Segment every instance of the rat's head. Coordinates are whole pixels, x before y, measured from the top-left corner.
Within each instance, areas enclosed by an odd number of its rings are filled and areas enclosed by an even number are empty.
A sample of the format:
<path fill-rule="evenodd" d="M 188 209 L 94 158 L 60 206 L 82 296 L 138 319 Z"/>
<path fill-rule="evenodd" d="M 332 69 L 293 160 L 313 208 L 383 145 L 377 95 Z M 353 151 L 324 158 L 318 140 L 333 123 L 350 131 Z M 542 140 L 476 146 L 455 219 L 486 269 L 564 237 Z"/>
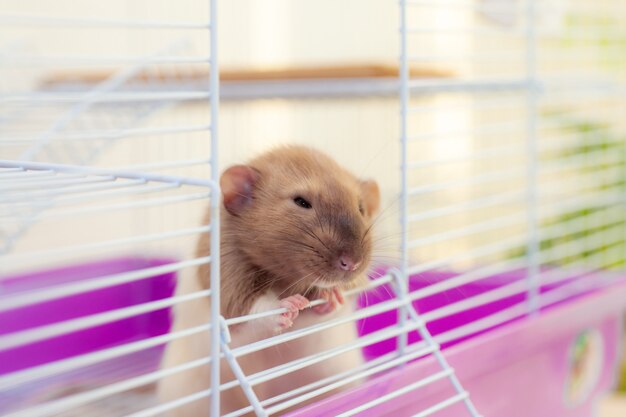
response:
<path fill-rule="evenodd" d="M 223 233 L 224 239 L 231 239 L 255 266 L 267 272 L 285 285 L 294 285 L 294 289 L 302 291 L 307 288 L 340 286 L 346 288 L 356 285 L 356 278 L 363 276 L 370 263 L 372 247 L 371 230 L 373 216 L 378 210 L 380 198 L 378 186 L 374 181 L 360 181 L 326 155 L 309 148 L 292 146 L 280 148 L 262 155 L 246 165 L 239 165 L 227 168 L 220 180 L 225 210 Z"/>

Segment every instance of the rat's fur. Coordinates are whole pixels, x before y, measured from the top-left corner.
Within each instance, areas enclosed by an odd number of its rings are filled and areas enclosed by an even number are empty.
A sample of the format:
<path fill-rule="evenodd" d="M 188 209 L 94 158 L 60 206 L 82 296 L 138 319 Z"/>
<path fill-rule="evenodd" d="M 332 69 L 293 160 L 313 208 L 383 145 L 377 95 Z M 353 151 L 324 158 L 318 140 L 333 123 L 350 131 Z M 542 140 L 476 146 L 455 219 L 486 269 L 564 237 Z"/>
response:
<path fill-rule="evenodd" d="M 371 223 L 380 201 L 378 186 L 372 181 L 360 181 L 325 154 L 306 147 L 291 146 L 277 149 L 264 154 L 244 166 L 234 166 L 225 171 L 221 179 L 223 195 L 221 250 L 221 313 L 227 318 L 279 308 L 283 299 L 300 294 L 312 300 L 328 294 L 326 288 L 335 287 L 343 290 L 364 284 L 371 256 Z M 239 362 L 247 375 L 350 342 L 357 337 L 354 323 L 348 323 L 239 358 Z M 254 390 L 261 400 L 358 366 L 362 360 L 359 352 L 355 350 L 255 386 Z M 205 365 L 168 377 L 161 382 L 159 389 L 161 398 L 168 401 L 209 388 L 209 367 Z M 192 336 L 175 340 L 168 345 L 164 361 L 165 368 L 209 356 L 209 336 L 206 331 Z M 285 330 L 285 322 L 277 323 L 278 316 L 253 321 L 231 327 L 232 348 L 275 335 L 276 329 Z M 175 308 L 174 332 L 207 323 L 209 317 L 210 304 L 203 299 L 181 304 Z M 354 300 L 348 300 L 348 306 L 323 316 L 307 309 L 294 321 L 294 329 L 352 313 Z M 197 276 L 180 276 L 177 294 L 183 294 L 209 287 L 209 266 L 201 266 Z M 239 387 L 222 392 L 222 413 L 246 407 L 248 403 Z M 209 404 L 206 398 L 173 410 L 170 415 L 190 417 L 207 415 Z M 198 256 L 209 255 L 209 235 L 203 235 L 198 244 Z M 354 271 L 337 268 L 339 256 L 346 256 L 354 261 Z M 222 362 L 222 383 L 234 379 L 227 364 Z M 312 204 L 310 210 L 293 203 L 296 197 L 302 197 Z"/>

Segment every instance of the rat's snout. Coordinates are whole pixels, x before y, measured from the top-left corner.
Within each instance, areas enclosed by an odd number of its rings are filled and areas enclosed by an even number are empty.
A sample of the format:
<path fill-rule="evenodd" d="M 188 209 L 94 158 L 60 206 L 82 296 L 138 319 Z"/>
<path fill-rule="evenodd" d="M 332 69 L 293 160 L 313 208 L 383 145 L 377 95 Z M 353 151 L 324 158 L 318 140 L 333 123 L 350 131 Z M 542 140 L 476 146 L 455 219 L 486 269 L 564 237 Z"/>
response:
<path fill-rule="evenodd" d="M 358 269 L 361 263 L 360 261 L 355 261 L 353 257 L 349 255 L 345 254 L 341 254 L 337 259 L 336 264 L 337 268 L 344 271 L 348 271 L 352 272 Z"/>

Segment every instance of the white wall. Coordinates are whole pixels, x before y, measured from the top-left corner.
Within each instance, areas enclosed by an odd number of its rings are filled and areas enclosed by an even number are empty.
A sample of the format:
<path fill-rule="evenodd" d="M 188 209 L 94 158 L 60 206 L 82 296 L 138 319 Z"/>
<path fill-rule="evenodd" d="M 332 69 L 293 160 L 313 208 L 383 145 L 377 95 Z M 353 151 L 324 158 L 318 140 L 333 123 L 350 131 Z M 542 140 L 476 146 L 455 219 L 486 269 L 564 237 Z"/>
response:
<path fill-rule="evenodd" d="M 363 98 L 235 101 L 222 103 L 220 123 L 220 167 L 241 162 L 279 143 L 304 143 L 324 149 L 359 176 L 376 178 L 382 186 L 386 210 L 380 233 L 390 237 L 382 246 L 392 257 L 397 255 L 399 160 L 399 108 L 396 98 Z M 397 2 L 385 0 L 221 0 L 219 12 L 219 55 L 222 68 L 287 66 L 370 62 L 395 63 L 399 54 Z M 519 36 L 504 36 L 498 29 L 524 30 L 522 17 L 505 26 L 465 8 L 451 9 L 433 7 L 411 9 L 409 19 L 412 27 L 437 29 L 443 32 L 411 38 L 409 55 L 422 58 L 413 64 L 442 68 L 463 79 L 524 76 L 526 69 L 524 59 L 506 59 L 506 52 L 525 57 L 525 45 Z M 520 143 L 525 139 L 524 95 L 495 95 L 480 99 L 507 99 L 520 106 L 511 108 L 471 109 L 479 100 L 472 96 L 415 97 L 411 106 L 437 106 L 410 117 L 410 134 L 432 135 L 432 140 L 410 146 L 409 155 L 413 162 L 464 156 L 489 146 Z M 184 41 L 183 56 L 205 56 L 208 52 L 208 36 L 205 31 L 84 29 L 52 28 L 39 25 L 1 25 L 0 30 L 0 56 L 17 57 L 22 55 L 83 57 L 124 56 L 149 56 Z M 133 212 L 112 213 L 93 218 L 46 221 L 34 227 L 19 243 L 14 253 L 109 239 L 196 225 L 204 207 L 202 203 Z M 74 1 L 0 0 L 0 12 L 56 16 L 202 22 L 208 17 L 208 1 Z M 119 166 L 206 157 L 210 154 L 207 133 L 159 136 L 121 140 L 106 149 L 96 163 L 101 166 Z M 524 153 L 510 158 L 496 158 L 486 161 L 463 162 L 411 172 L 410 179 L 413 186 L 466 177 L 491 169 L 524 164 Z M 40 80 L 56 71 L 77 67 L 58 62 L 51 66 L 23 65 L 17 69 L 0 63 L 0 93 L 35 91 Z M 64 109 L 26 106 L 22 121 L 0 126 L 0 135 L 32 136 L 51 126 Z M 207 106 L 191 105 L 165 108 L 139 124 L 143 127 L 172 126 L 207 123 Z M 411 206 L 412 212 L 461 202 L 494 189 L 485 188 L 457 190 L 416 199 Z M 483 212 L 479 215 L 463 214 L 436 222 L 425 222 L 413 225 L 414 238 L 466 226 L 468 222 L 503 213 Z M 431 259 L 465 251 L 490 236 L 485 235 L 427 246 L 414 252 L 417 259 Z M 192 239 L 183 239 L 140 247 L 187 258 L 194 243 Z M 115 128 L 119 120 L 101 112 L 72 126 L 73 131 Z M 478 128 L 517 119 L 520 129 L 495 135 L 471 132 Z M 208 167 L 169 171 L 181 175 L 208 176 Z M 24 148 L 0 146 L 1 157 L 16 158 Z M 494 36 L 449 33 L 464 29 L 493 30 Z M 551 20 L 545 26 L 547 33 L 560 33 L 561 19 Z M 565 72 L 561 63 L 542 66 L 546 72 Z M 519 181 L 499 184 L 500 190 L 524 186 Z M 16 110 L 0 103 L 0 110 L 5 116 Z M 563 2 L 554 1 L 544 3 L 564 10 Z M 518 233 L 520 228 L 508 228 L 507 233 Z M 503 214 L 520 207 L 504 207 Z M 107 68 L 97 64 L 78 67 Z M 433 63 L 433 56 L 445 57 Z M 58 257 L 52 263 L 66 262 Z M 453 141 L 444 139 L 454 133 Z"/>

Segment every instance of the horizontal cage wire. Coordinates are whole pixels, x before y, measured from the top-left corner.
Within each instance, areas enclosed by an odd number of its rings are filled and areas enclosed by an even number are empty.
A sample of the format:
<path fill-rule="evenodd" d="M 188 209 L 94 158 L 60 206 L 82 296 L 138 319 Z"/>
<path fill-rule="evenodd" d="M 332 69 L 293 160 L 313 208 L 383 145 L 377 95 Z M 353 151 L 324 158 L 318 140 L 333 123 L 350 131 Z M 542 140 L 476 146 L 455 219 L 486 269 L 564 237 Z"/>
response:
<path fill-rule="evenodd" d="M 289 416 L 492 416 L 494 412 L 452 352 L 458 346 L 528 317 L 536 318 L 581 297 L 623 283 L 626 260 L 626 118 L 625 4 L 619 1 L 403 0 L 385 5 L 401 23 L 389 41 L 399 45 L 400 62 L 392 77 L 227 79 L 218 86 L 216 1 L 186 0 L 178 4 L 140 2 L 135 6 L 79 7 L 71 13 L 21 6 L 0 13 L 0 23 L 9 36 L 0 41 L 0 196 L 0 414 L 8 416 L 159 416 L 206 403 L 205 416 Z M 263 339 L 233 345 L 230 335 L 243 325 L 256 326 L 289 312 L 284 307 L 227 317 L 220 310 L 220 191 L 217 183 L 222 155 L 239 155 L 233 148 L 254 150 L 264 130 L 283 132 L 281 124 L 314 130 L 313 123 L 332 124 L 331 112 L 338 109 L 342 139 L 351 121 L 349 112 L 362 105 L 387 109 L 397 146 L 384 148 L 380 137 L 372 139 L 386 171 L 399 164 L 400 170 L 379 180 L 395 193 L 390 216 L 399 232 L 389 238 L 396 252 L 375 268 L 367 285 L 344 293 L 356 300 L 357 310 Z M 249 366 L 259 352 L 280 352 L 295 341 L 314 343 L 330 331 L 340 332 L 350 326 L 358 328 L 358 337 L 278 362 Z M 272 392 L 265 388 L 307 369 L 338 363 L 356 353 L 367 359 L 349 369 L 339 367 L 327 376 Z M 205 382 L 173 399 L 158 399 L 158 387 L 164 380 L 202 374 Z M 362 139 L 363 156 L 382 116 L 365 118 L 360 114 L 347 139 L 351 152 Z M 165 347 L 183 340 L 209 347 L 173 365 L 162 365 Z M 269 43 L 271 28 L 254 22 L 258 9 L 229 21 L 226 11 L 236 7 L 219 2 L 227 22 L 251 21 L 241 32 Z M 185 328 L 172 327 L 171 313 L 183 305 L 198 312 Z M 175 286 L 195 281 L 198 270 L 210 270 L 210 286 L 183 292 Z M 220 403 L 235 391 L 245 400 L 245 408 L 223 411 Z M 327 151 L 335 157 L 345 148 L 331 137 Z M 210 253 L 199 252 L 194 245 L 210 235 Z M 218 143 L 218 121 L 231 137 Z M 89 39 L 90 48 L 72 40 L 79 35 Z M 280 45 L 268 55 L 280 57 Z M 328 302 L 316 298 L 310 308 Z M 289 100 L 257 100 L 271 96 Z M 426 77 L 414 68 L 428 68 Z M 289 106 L 289 117 L 279 116 Z"/>

